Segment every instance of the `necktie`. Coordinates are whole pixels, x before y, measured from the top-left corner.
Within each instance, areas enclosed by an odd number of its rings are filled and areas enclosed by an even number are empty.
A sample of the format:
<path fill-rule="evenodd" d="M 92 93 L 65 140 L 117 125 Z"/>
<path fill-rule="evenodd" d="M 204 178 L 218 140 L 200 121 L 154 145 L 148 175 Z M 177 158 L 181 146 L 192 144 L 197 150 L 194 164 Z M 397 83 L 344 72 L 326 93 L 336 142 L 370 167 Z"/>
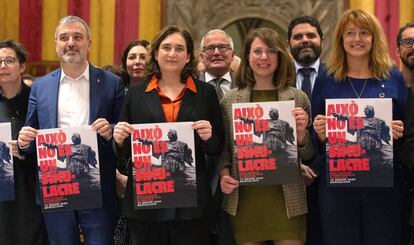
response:
<path fill-rule="evenodd" d="M 210 81 L 212 82 L 210 82 L 215 88 L 219 101 L 220 103 L 221 101 L 224 96 L 224 94 L 221 88 L 221 84 L 227 80 L 223 78 L 216 78 Z"/>
<path fill-rule="evenodd" d="M 310 76 L 311 74 L 314 70 L 314 68 L 306 67 L 308 68 L 303 68 L 299 69 L 299 72 L 302 74 L 303 78 L 301 88 L 302 92 L 303 90 L 307 95 L 310 100 L 311 98 L 311 83 Z"/>

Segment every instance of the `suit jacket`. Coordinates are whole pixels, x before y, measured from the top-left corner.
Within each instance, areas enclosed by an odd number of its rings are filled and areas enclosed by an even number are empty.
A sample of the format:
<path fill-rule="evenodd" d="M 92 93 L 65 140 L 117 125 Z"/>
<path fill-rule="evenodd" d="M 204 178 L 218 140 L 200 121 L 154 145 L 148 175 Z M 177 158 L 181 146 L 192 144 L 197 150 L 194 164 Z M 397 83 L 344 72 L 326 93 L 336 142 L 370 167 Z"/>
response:
<path fill-rule="evenodd" d="M 412 172 L 414 169 L 414 150 L 413 152 L 414 145 L 414 87 L 410 87 L 408 90 L 408 95 L 405 107 L 405 111 L 403 123 L 404 123 L 404 132 L 403 136 L 401 140 L 400 151 L 400 157 L 402 164 L 409 168 Z"/>
<path fill-rule="evenodd" d="M 219 159 L 219 171 L 226 167 L 230 167 L 232 177 L 237 179 L 238 174 L 237 165 L 237 161 L 234 157 L 233 151 L 234 147 L 232 117 L 232 104 L 250 102 L 251 92 L 251 88 L 249 87 L 239 89 L 234 89 L 228 92 L 225 96 L 222 103 L 222 110 L 224 123 L 226 131 L 226 147 Z M 307 213 L 307 209 L 305 187 L 301 177 L 296 184 L 292 184 L 282 185 L 288 217 L 293 217 Z M 284 90 L 279 92 L 279 101 L 294 100 L 297 107 L 302 107 L 310 115 L 310 105 L 309 100 L 305 93 L 293 87 L 289 87 Z M 229 214 L 236 215 L 238 203 L 238 189 L 236 189 L 230 194 L 225 196 L 223 207 Z M 298 154 L 302 159 L 307 160 L 313 156 L 313 148 L 309 134 L 305 139 L 305 145 L 298 148 Z M 310 121 L 308 126 L 310 128 Z"/>
<path fill-rule="evenodd" d="M 316 78 L 313 89 L 312 88 L 311 104 L 315 103 L 314 102 L 314 100 L 320 99 L 320 92 L 322 85 L 323 81 L 322 77 L 326 76 L 327 72 L 323 63 L 320 63 L 320 65 L 318 71 L 318 75 Z M 312 114 L 312 121 L 316 115 Z"/>
<path fill-rule="evenodd" d="M 211 156 L 220 154 L 223 148 L 224 140 L 224 132 L 218 99 L 215 90 L 213 86 L 204 82 L 199 81 L 195 81 L 197 94 L 186 88 L 176 121 L 191 121 L 206 120 L 211 123 L 213 132 L 212 137 L 204 143 L 195 132 L 195 144 L 197 188 L 197 192 L 198 206 L 191 208 L 172 208 L 160 209 L 134 210 L 132 183 L 133 178 L 130 173 L 125 193 L 124 211 L 128 218 L 152 221 L 181 220 L 200 218 L 208 216 L 208 210 L 211 200 L 211 192 L 210 183 L 207 170 L 208 167 L 205 159 L 205 155 Z M 124 121 L 132 124 L 147 123 L 157 123 L 166 122 L 160 99 L 157 91 L 153 90 L 145 92 L 148 82 L 134 85 L 130 88 L 125 99 L 120 118 L 120 121 Z M 124 142 L 124 157 L 130 157 L 129 139 Z"/>
<path fill-rule="evenodd" d="M 324 79 L 321 78 L 327 76 L 327 72 L 323 63 L 320 63 L 318 70 L 318 76 L 316 77 L 314 85 L 312 91 L 311 100 L 310 98 L 311 105 L 315 104 L 315 100 L 320 100 L 321 96 L 320 93 Z M 322 168 L 322 167 L 325 163 L 325 158 L 318 154 L 316 154 L 316 148 L 317 150 L 319 144 L 317 140 L 316 141 L 317 137 L 315 137 L 316 133 L 314 131 L 312 126 L 311 128 L 311 132 L 314 136 L 312 137 L 313 143 L 315 147 L 315 154 L 313 158 L 304 164 L 308 165 L 314 170 L 320 174 L 321 174 Z M 311 115 L 310 113 L 309 115 L 312 120 L 313 121 L 316 115 L 316 114 L 311 111 Z M 316 101 L 317 104 L 320 101 Z M 296 88 L 296 84 L 295 82 L 295 86 Z"/>
<path fill-rule="evenodd" d="M 230 83 L 231 81 L 231 85 L 230 87 L 231 89 L 235 88 L 235 83 L 234 76 L 233 72 L 230 72 L 231 79 Z M 206 82 L 205 75 L 205 71 L 201 71 L 203 72 L 200 72 L 198 80 L 199 79 L 201 81 Z"/>
<path fill-rule="evenodd" d="M 93 66 L 89 64 L 90 80 L 90 106 L 89 125 L 99 118 L 105 118 L 110 124 L 117 123 L 122 104 L 124 92 L 121 79 L 113 74 Z M 60 68 L 36 80 L 32 87 L 29 99 L 28 111 L 26 119 L 26 125 L 38 129 L 58 128 L 58 96 L 61 73 Z M 99 158 L 101 162 L 100 167 L 103 204 L 110 204 L 114 202 L 115 194 L 115 157 L 112 151 L 112 143 L 98 136 Z M 34 151 L 34 141 L 29 148 L 23 151 Z"/>

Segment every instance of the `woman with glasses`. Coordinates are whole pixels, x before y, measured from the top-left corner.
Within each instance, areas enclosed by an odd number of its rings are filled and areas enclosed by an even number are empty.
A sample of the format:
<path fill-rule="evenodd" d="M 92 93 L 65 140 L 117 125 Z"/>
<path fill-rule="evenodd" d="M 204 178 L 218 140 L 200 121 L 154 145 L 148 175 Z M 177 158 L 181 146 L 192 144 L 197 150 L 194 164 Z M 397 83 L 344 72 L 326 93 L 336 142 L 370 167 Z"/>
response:
<path fill-rule="evenodd" d="M 129 175 L 125 193 L 124 211 L 127 218 L 127 223 L 134 245 L 168 245 L 172 244 L 189 245 L 210 245 L 210 228 L 209 209 L 211 202 L 211 189 L 207 169 L 206 156 L 214 156 L 220 154 L 223 148 L 224 140 L 224 135 L 219 103 L 214 87 L 209 84 L 196 80 L 194 49 L 193 40 L 189 32 L 175 27 L 166 27 L 157 34 L 152 42 L 147 67 L 147 81 L 131 87 L 127 93 L 121 113 L 119 122 L 115 127 L 113 136 L 118 150 L 125 158 L 129 158 L 131 154 L 130 135 L 133 131 L 131 124 L 192 121 L 194 130 L 196 174 L 197 182 L 197 206 L 185 208 L 174 208 L 135 210 L 131 172 Z"/>
<path fill-rule="evenodd" d="M 293 63 L 287 51 L 286 43 L 274 30 L 267 28 L 260 28 L 252 31 L 246 38 L 236 81 L 237 89 L 233 89 L 225 95 L 222 104 L 223 117 L 226 130 L 226 148 L 219 160 L 221 190 L 226 194 L 224 202 L 224 210 L 231 215 L 231 223 L 237 244 L 261 245 L 270 240 L 276 245 L 303 245 L 306 235 L 306 223 L 305 215 L 307 211 L 304 184 L 300 178 L 295 184 L 283 185 L 257 185 L 240 186 L 237 178 L 237 161 L 233 158 L 235 154 L 233 143 L 232 108 L 232 103 L 294 100 L 296 107 L 292 112 L 295 116 L 297 129 L 297 140 L 299 156 L 305 161 L 312 157 L 313 151 L 308 131 L 311 124 L 309 120 L 310 108 L 310 103 L 305 93 L 290 86 L 295 78 Z"/>
<path fill-rule="evenodd" d="M 328 77 L 321 77 L 322 88 L 317 95 L 321 96 L 312 105 L 312 112 L 316 115 L 313 124 L 320 146 L 319 151 L 323 154 L 321 158 L 326 160 L 326 132 L 325 99 L 330 98 L 391 98 L 393 118 L 391 126 L 394 150 L 394 185 L 390 187 L 327 187 L 326 174 L 321 173 L 319 197 L 322 225 L 326 245 L 386 245 L 401 244 L 403 218 L 404 210 L 403 173 L 398 157 L 399 139 L 403 133 L 404 126 L 402 122 L 404 104 L 407 96 L 407 91 L 400 72 L 393 65 L 388 53 L 388 49 L 385 36 L 380 24 L 376 18 L 364 10 L 358 9 L 350 9 L 344 13 L 338 22 L 335 30 L 333 46 L 327 64 Z"/>
<path fill-rule="evenodd" d="M 4 169 L 0 166 L 0 244 L 7 244 L 24 245 L 29 244 L 38 245 L 49 244 L 45 227 L 40 208 L 36 203 L 36 198 L 35 196 L 37 184 L 36 178 L 37 168 L 36 155 L 31 155 L 23 156 L 19 154 L 16 141 L 19 131 L 23 127 L 25 122 L 30 91 L 29 87 L 25 85 L 22 79 L 22 75 L 25 71 L 27 58 L 27 52 L 21 44 L 13 40 L 2 40 L 0 43 L 0 123 L 7 122 L 11 122 L 11 130 L 12 140 L 8 146 L 12 148 L 13 156 L 13 171 L 5 176 Z M 9 177 L 14 177 L 14 189 L 4 190 L 1 182 L 11 178 Z M 15 192 L 14 200 L 2 201 L 3 195 L 8 192 Z M 3 153 L 0 161 L 3 161 Z"/>

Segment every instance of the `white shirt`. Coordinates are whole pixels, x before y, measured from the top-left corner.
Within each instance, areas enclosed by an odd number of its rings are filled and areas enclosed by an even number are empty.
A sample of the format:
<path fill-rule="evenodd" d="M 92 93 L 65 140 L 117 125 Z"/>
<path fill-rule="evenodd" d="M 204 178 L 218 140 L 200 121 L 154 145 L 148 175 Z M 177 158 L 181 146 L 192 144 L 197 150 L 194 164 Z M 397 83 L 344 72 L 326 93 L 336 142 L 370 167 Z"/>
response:
<path fill-rule="evenodd" d="M 226 81 L 221 83 L 220 88 L 223 92 L 224 96 L 231 88 L 231 83 L 232 81 L 231 77 L 230 72 L 228 72 L 223 76 L 222 76 Z M 205 80 L 208 84 L 211 80 L 217 78 L 206 71 L 205 74 Z"/>
<path fill-rule="evenodd" d="M 316 77 L 317 79 L 320 63 L 320 59 L 317 59 L 314 63 L 306 67 L 312 68 L 314 68 L 314 72 L 313 70 L 310 77 L 311 85 L 311 91 L 313 91 L 313 88 L 315 83 Z M 296 88 L 301 89 L 303 79 L 304 79 L 302 75 L 299 71 L 299 69 L 304 68 L 306 68 L 304 67 L 295 61 L 294 60 L 294 64 L 296 69 Z"/>
<path fill-rule="evenodd" d="M 73 79 L 65 75 L 64 71 L 62 70 L 60 79 L 60 83 L 58 95 L 58 127 L 77 127 L 81 126 L 88 125 L 89 121 L 89 117 L 90 109 L 89 107 L 90 103 L 90 82 L 89 65 L 88 63 L 83 73 L 77 78 Z"/>

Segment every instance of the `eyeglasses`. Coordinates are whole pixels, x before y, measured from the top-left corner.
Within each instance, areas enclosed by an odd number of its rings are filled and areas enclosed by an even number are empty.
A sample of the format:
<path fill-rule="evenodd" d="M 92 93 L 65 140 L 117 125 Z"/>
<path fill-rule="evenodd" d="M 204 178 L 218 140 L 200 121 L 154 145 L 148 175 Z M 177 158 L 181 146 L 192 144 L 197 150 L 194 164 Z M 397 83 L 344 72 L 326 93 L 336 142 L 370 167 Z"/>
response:
<path fill-rule="evenodd" d="M 0 66 L 1 66 L 3 62 L 6 66 L 10 65 L 13 65 L 15 63 L 16 59 L 15 57 L 7 57 L 4 59 L 0 60 Z"/>
<path fill-rule="evenodd" d="M 228 51 L 229 50 L 231 50 L 231 48 L 229 44 L 223 44 L 219 45 L 210 45 L 206 46 L 203 48 L 203 52 L 205 52 L 210 55 L 214 53 L 216 49 L 217 48 L 219 52 L 220 53 L 222 54 Z"/>
<path fill-rule="evenodd" d="M 414 39 L 412 38 L 405 38 L 407 39 L 402 39 L 399 41 L 399 45 L 401 45 L 405 47 L 405 48 L 409 48 L 413 47 L 414 41 Z"/>
<path fill-rule="evenodd" d="M 265 50 L 264 50 L 261 48 L 256 48 L 252 50 L 251 53 L 255 58 L 260 58 L 263 54 L 265 52 L 267 57 L 272 58 L 273 58 L 277 55 L 278 51 L 277 49 L 272 48 L 268 48 Z"/>

